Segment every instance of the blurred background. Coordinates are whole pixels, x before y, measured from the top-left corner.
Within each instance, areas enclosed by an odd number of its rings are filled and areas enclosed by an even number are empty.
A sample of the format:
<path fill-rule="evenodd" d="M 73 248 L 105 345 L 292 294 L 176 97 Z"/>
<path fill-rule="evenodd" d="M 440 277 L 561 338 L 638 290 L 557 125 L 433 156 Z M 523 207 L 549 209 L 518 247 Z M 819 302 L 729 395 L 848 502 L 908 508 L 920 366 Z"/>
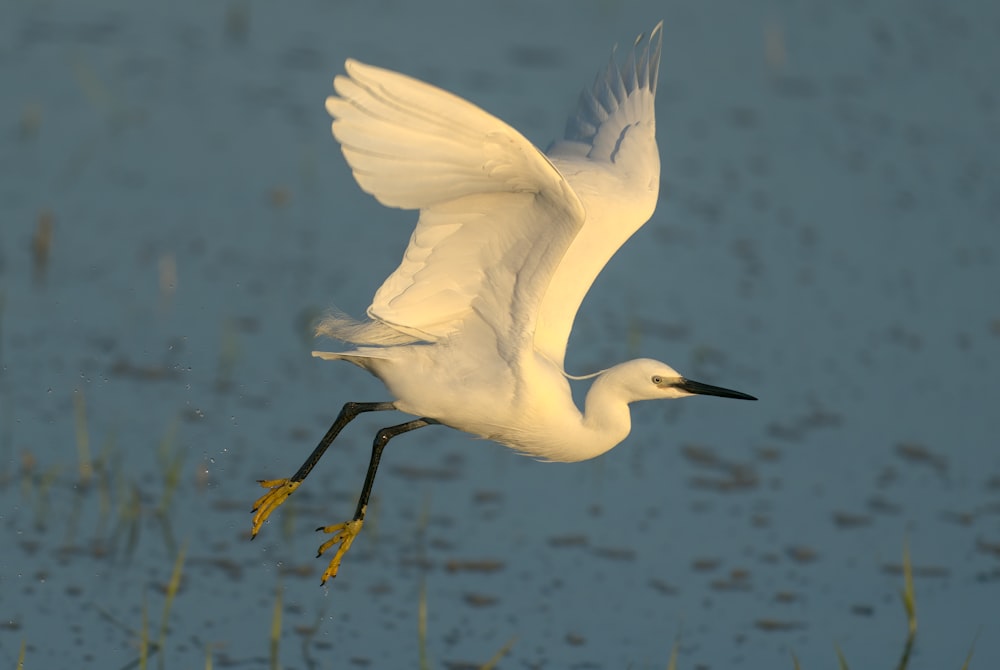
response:
<path fill-rule="evenodd" d="M 679 668 L 832 667 L 840 650 L 851 667 L 897 667 L 907 635 L 902 564 L 909 547 L 919 624 L 910 668 L 1000 665 L 1000 299 L 999 7 L 995 2 L 526 2 L 228 2 L 5 2 L 0 14 L 0 437 L 0 665 L 138 667 L 479 667 L 499 657 L 500 668 L 664 668 L 675 652 Z M 567 115 L 617 43 L 620 57 L 662 18 L 665 26 L 657 108 L 663 174 L 657 214 L 609 264 L 581 308 L 569 349 L 567 367 L 579 375 L 640 355 L 666 360 L 688 376 L 755 394 L 760 403 L 700 399 L 635 405 L 631 438 L 600 459 L 572 465 L 539 463 L 443 427 L 397 439 L 386 452 L 366 526 L 334 582 L 320 588 L 315 527 L 348 519 L 363 480 L 372 436 L 388 419 L 366 415 L 351 425 L 302 487 L 250 543 L 250 506 L 262 492 L 254 480 L 291 476 L 347 400 L 386 400 L 381 384 L 353 367 L 310 359 L 312 321 L 332 305 L 359 316 L 406 246 L 416 213 L 384 209 L 357 188 L 331 136 L 323 102 L 347 56 L 399 70 L 457 93 L 505 120 L 543 148 L 561 133 Z"/>

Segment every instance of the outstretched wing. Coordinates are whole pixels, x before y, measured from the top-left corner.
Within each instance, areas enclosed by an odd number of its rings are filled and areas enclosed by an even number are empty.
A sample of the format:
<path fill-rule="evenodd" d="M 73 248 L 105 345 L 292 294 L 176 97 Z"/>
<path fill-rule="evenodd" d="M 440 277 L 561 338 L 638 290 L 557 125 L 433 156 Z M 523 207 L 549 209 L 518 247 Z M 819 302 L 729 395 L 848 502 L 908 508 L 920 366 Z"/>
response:
<path fill-rule="evenodd" d="M 421 339 L 433 341 L 484 323 L 494 332 L 500 347 L 518 350 L 531 340 L 539 304 L 557 265 L 585 219 L 583 206 L 565 179 L 545 156 L 513 128 L 470 103 L 440 89 L 401 74 L 347 60 L 346 73 L 333 80 L 337 96 L 328 97 L 325 106 L 333 118 L 332 130 L 359 185 L 386 206 L 420 210 L 420 217 L 402 261 L 377 292 L 368 311 L 370 317 Z"/>
<path fill-rule="evenodd" d="M 550 282 L 540 307 L 534 338 L 535 347 L 558 365 L 563 366 L 567 343 L 578 308 L 597 275 L 615 253 L 652 215 L 658 198 L 660 166 L 655 134 L 654 102 L 662 42 L 662 22 L 656 25 L 646 40 L 641 34 L 626 62 L 619 66 L 613 57 L 606 70 L 598 74 L 593 87 L 582 92 L 577 108 L 568 120 L 564 139 L 553 144 L 546 153 L 579 196 L 587 213 L 586 223 L 572 241 Z"/>

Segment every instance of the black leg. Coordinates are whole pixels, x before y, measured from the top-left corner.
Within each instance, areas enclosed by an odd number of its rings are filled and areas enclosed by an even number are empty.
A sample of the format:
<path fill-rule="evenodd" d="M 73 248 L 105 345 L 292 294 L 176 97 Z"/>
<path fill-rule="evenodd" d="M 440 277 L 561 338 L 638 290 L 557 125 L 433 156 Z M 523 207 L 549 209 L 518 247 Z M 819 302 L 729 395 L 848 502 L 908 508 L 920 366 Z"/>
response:
<path fill-rule="evenodd" d="M 299 482 L 303 481 L 319 461 L 327 449 L 345 426 L 360 414 L 365 412 L 395 410 L 394 404 L 390 402 L 370 403 L 348 402 L 343 407 L 341 411 L 317 446 L 295 474 L 289 480 L 293 482 Z"/>
<path fill-rule="evenodd" d="M 341 411 L 320 442 L 294 475 L 289 479 L 261 480 L 257 482 L 269 491 L 255 502 L 252 511 L 254 515 L 251 528 L 251 538 L 255 537 L 264 523 L 273 511 L 285 501 L 297 488 L 319 461 L 327 449 L 345 426 L 362 412 L 394 410 L 395 406 L 390 402 L 367 403 L 349 402 L 344 405 Z"/>
<path fill-rule="evenodd" d="M 362 490 L 359 499 L 354 519 L 359 520 L 363 519 L 372 489 L 375 476 L 384 448 L 392 438 L 404 433 L 429 425 L 439 424 L 436 420 L 424 417 L 405 423 L 381 429 L 374 439 L 371 458 Z"/>
<path fill-rule="evenodd" d="M 385 446 L 394 436 L 440 422 L 426 417 L 380 430 L 374 439 L 370 463 L 354 517 L 351 521 L 319 528 L 317 530 L 334 536 L 319 546 L 317 557 L 333 546 L 340 545 L 320 579 L 322 583 L 337 576 L 341 560 L 353 543 L 363 525 L 367 507 L 377 469 Z"/>

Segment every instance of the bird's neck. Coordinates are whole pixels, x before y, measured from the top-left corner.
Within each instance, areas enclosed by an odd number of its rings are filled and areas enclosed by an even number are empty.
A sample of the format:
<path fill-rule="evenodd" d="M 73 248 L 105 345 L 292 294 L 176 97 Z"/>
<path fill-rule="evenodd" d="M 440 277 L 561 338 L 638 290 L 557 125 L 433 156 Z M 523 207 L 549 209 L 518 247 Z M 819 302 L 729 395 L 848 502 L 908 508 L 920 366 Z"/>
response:
<path fill-rule="evenodd" d="M 545 460 L 557 462 L 576 462 L 590 459 L 609 451 L 628 436 L 631 426 L 630 413 L 620 380 L 616 381 L 616 368 L 601 373 L 593 382 L 586 396 L 582 414 L 574 402 L 565 372 L 542 355 L 528 362 L 535 365 L 525 374 L 535 381 L 530 386 L 530 395 L 521 399 L 522 404 L 516 411 L 523 421 L 510 420 L 504 424 L 508 430 L 499 434 L 480 433 L 524 453 Z"/>
<path fill-rule="evenodd" d="M 628 402 L 622 395 L 620 385 L 615 382 L 613 369 L 599 376 L 593 383 L 586 396 L 582 425 L 588 436 L 588 451 L 593 451 L 585 458 L 592 458 L 613 448 L 627 437 L 631 429 L 631 416 Z"/>

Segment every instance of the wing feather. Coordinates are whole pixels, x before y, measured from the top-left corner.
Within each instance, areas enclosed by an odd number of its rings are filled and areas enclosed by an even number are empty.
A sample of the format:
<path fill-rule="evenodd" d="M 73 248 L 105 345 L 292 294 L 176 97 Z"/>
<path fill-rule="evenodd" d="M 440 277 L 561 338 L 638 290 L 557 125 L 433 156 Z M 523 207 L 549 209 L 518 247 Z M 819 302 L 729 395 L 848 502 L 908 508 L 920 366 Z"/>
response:
<path fill-rule="evenodd" d="M 349 60 L 334 85 L 337 95 L 327 99 L 326 108 L 333 118 L 332 130 L 359 185 L 386 206 L 420 210 L 420 217 L 399 267 L 383 282 L 367 312 L 370 317 L 416 338 L 431 341 L 458 334 L 476 321 L 487 324 L 497 341 L 513 357 L 525 344 L 530 345 L 538 306 L 561 257 L 585 219 L 581 201 L 551 162 L 516 130 L 472 104 L 438 88 L 395 72 Z"/>
<path fill-rule="evenodd" d="M 587 212 L 587 222 L 571 242 L 549 284 L 536 321 L 535 346 L 551 360 L 563 366 L 568 340 L 579 306 L 596 277 L 614 254 L 652 215 L 658 198 L 660 171 L 659 155 L 655 137 L 655 96 L 662 41 L 662 21 L 650 33 L 648 39 L 641 35 L 625 63 L 619 67 L 613 55 L 610 64 L 597 77 L 592 87 L 583 91 L 576 109 L 568 119 L 564 138 L 550 146 L 547 154 L 579 195 Z"/>
<path fill-rule="evenodd" d="M 420 210 L 420 216 L 399 267 L 382 283 L 368 310 L 372 327 L 335 316 L 323 333 L 361 344 L 391 344 L 403 337 L 430 342 L 475 331 L 474 340 L 492 332 L 492 347 L 511 362 L 528 349 L 539 351 L 561 367 L 576 312 L 598 273 L 623 243 L 648 220 L 654 210 L 659 189 L 659 157 L 655 137 L 654 99 L 662 39 L 662 22 L 645 39 L 641 35 L 623 66 L 614 59 L 581 96 L 562 139 L 551 146 L 545 156 L 513 128 L 465 100 L 408 76 L 349 60 L 333 84 L 337 95 L 326 99 L 334 133 L 359 185 L 386 206 Z"/>

